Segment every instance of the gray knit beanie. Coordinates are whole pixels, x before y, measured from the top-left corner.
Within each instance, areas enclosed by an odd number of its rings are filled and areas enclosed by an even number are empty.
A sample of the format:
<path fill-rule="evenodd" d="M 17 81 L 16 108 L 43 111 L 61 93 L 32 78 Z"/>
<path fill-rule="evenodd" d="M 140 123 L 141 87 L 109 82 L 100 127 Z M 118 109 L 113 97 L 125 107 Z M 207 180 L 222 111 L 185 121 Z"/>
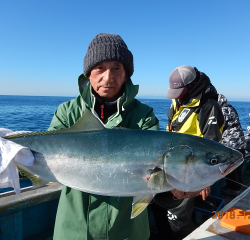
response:
<path fill-rule="evenodd" d="M 91 69 L 97 64 L 103 61 L 113 60 L 118 61 L 123 64 L 126 70 L 128 77 L 131 77 L 134 71 L 133 58 L 133 57 L 132 53 L 128 50 L 127 46 L 123 40 L 119 35 L 117 35 L 106 33 L 101 33 L 99 34 L 93 38 L 88 47 L 87 52 L 84 58 L 84 73 L 85 77 L 89 77 Z"/>

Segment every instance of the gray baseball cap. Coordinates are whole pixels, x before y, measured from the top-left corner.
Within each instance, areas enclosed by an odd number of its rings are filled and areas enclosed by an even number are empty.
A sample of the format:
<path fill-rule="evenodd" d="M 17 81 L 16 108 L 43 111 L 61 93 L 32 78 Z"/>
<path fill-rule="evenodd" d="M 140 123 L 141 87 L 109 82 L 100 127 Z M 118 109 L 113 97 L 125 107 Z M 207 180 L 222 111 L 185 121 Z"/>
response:
<path fill-rule="evenodd" d="M 178 67 L 171 72 L 169 78 L 169 88 L 166 97 L 172 99 L 176 99 L 180 96 L 184 89 L 184 87 L 196 79 L 196 71 L 194 67 L 186 65 L 184 65 L 179 67 Z"/>

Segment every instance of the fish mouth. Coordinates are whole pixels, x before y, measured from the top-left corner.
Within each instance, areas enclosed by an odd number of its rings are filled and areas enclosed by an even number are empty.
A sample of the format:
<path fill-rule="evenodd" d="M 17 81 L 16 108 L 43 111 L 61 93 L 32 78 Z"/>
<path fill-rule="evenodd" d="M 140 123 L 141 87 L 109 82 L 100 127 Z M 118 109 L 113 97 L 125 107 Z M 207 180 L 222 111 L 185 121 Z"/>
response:
<path fill-rule="evenodd" d="M 241 164 L 243 163 L 244 159 L 243 157 L 239 157 L 239 158 L 235 160 L 228 163 L 221 164 L 219 167 L 219 169 L 222 175 L 226 175 L 232 171 L 236 168 Z"/>

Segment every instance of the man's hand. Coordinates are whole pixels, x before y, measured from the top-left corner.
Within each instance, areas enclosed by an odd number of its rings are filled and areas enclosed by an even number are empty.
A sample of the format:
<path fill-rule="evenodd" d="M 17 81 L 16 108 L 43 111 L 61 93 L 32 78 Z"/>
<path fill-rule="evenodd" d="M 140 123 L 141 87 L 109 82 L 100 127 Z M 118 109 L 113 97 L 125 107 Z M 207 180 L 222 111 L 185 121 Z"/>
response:
<path fill-rule="evenodd" d="M 171 192 L 174 196 L 176 199 L 190 198 L 193 197 L 200 195 L 200 191 L 194 192 L 186 192 L 180 191 L 176 189 L 172 190 Z"/>
<path fill-rule="evenodd" d="M 206 198 L 209 194 L 211 192 L 210 187 L 208 187 L 206 188 L 202 190 L 201 190 L 199 195 L 201 195 L 203 200 L 207 199 Z"/>
<path fill-rule="evenodd" d="M 199 196 L 197 195 L 201 195 L 203 200 L 207 199 L 206 198 L 209 194 L 211 192 L 210 187 L 208 187 L 200 191 L 194 192 L 186 192 L 180 191 L 176 189 L 172 190 L 171 192 L 177 200 L 178 199 L 189 198 Z"/>

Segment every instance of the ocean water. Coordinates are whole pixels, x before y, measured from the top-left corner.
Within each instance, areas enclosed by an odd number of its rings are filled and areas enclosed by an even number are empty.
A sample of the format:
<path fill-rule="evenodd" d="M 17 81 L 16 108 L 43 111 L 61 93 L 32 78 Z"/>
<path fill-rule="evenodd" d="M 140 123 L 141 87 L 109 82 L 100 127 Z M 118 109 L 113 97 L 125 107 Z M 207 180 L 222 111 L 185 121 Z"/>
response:
<path fill-rule="evenodd" d="M 40 96 L 22 96 L 4 95 L 0 95 L 0 127 L 10 129 L 14 131 L 22 130 L 33 131 L 37 131 L 46 130 L 49 126 L 54 113 L 59 105 L 63 102 L 68 101 L 74 97 L 62 97 Z"/>
<path fill-rule="evenodd" d="M 24 96 L 4 95 L 0 95 L 0 128 L 6 128 L 10 129 L 14 131 L 22 130 L 33 131 L 37 131 L 46 130 L 49 126 L 54 113 L 59 105 L 64 102 L 74 98 L 75 97 L 62 97 L 40 96 Z M 146 99 L 138 98 L 142 103 L 146 104 L 154 109 L 154 112 L 160 122 L 160 129 L 164 131 L 166 127 L 167 121 L 167 111 L 171 104 L 171 100 L 167 99 Z M 229 101 L 236 109 L 239 115 L 240 119 L 243 129 L 246 129 L 246 125 L 250 125 L 250 117 L 247 115 L 250 111 L 250 102 Z"/>

